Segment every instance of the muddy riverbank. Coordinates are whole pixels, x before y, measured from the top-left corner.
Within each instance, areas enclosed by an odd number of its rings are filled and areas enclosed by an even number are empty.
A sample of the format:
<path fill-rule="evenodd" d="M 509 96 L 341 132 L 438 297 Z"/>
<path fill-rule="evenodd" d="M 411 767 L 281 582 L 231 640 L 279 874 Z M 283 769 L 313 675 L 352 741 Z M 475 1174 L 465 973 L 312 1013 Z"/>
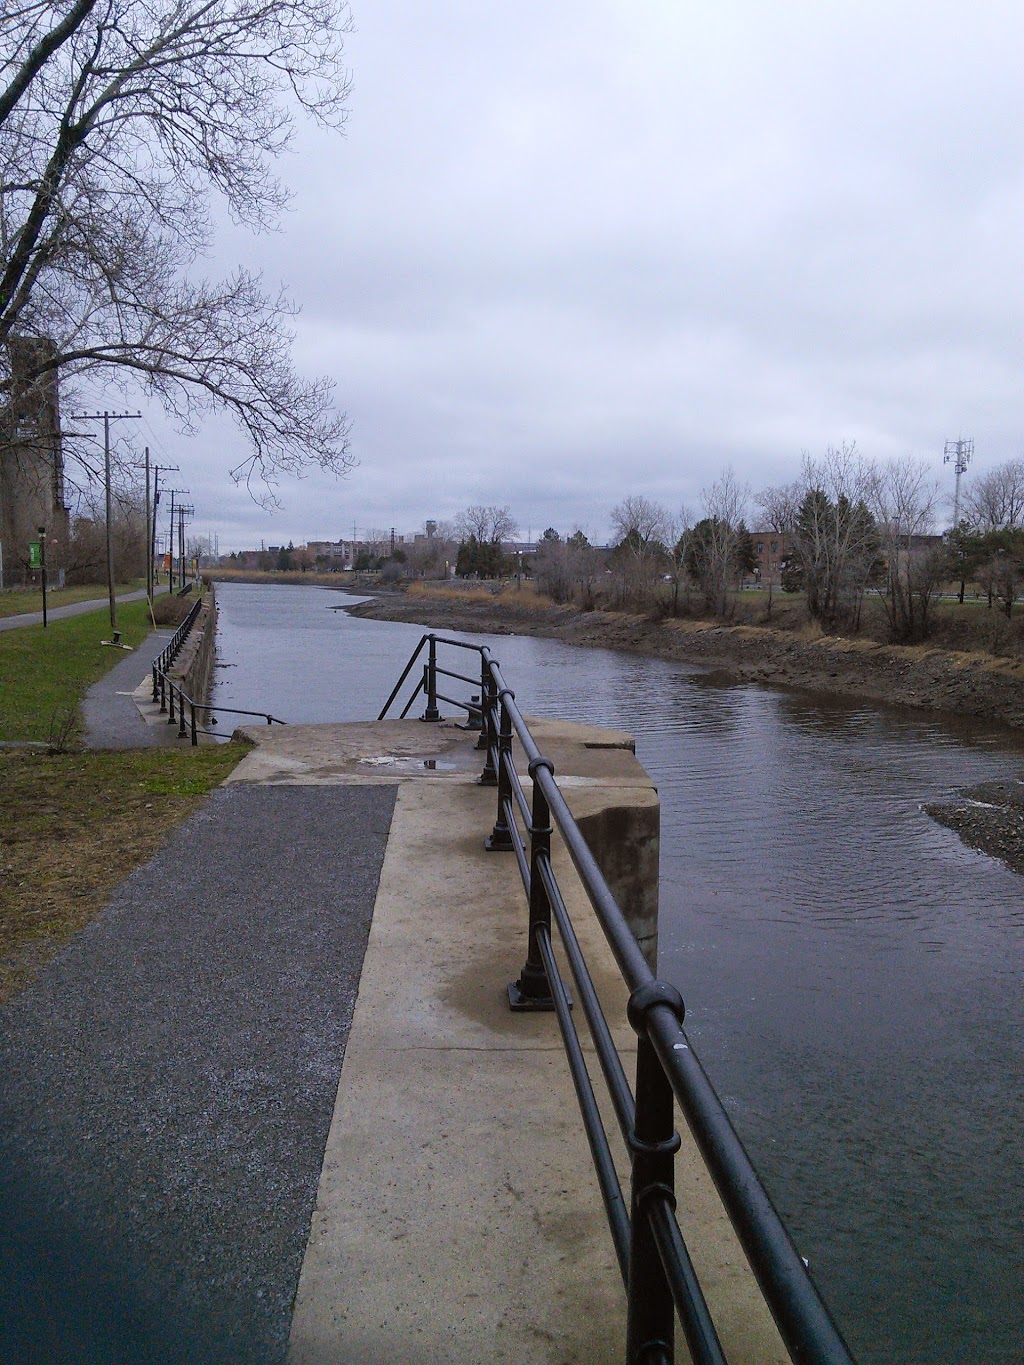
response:
<path fill-rule="evenodd" d="M 969 715 L 1024 731 L 1024 663 L 988 655 L 879 644 L 874 641 L 823 636 L 816 638 L 761 627 L 669 619 L 657 620 L 617 612 L 582 612 L 570 607 L 542 607 L 529 598 L 525 607 L 501 598 L 477 599 L 448 593 L 408 595 L 393 593 L 351 607 L 355 615 L 424 625 L 428 628 L 546 636 L 579 645 L 622 650 L 670 660 L 697 663 L 740 680 L 862 698 L 877 703 Z M 1011 779 L 926 807 L 933 818 L 957 832 L 965 843 L 998 858 L 1019 873 L 1024 873 L 1024 783 Z"/>

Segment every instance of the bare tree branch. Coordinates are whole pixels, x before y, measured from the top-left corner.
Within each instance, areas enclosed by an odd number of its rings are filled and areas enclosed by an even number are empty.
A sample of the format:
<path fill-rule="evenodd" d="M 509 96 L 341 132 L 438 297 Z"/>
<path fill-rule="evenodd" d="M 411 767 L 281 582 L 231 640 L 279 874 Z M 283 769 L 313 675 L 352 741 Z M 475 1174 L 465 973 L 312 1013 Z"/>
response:
<path fill-rule="evenodd" d="M 210 194 L 221 195 L 235 220 L 258 227 L 273 226 L 288 197 L 272 172 L 272 161 L 289 142 L 295 107 L 327 126 L 342 125 L 350 80 L 343 64 L 343 37 L 351 27 L 344 0 L 91 0 L 73 0 L 55 24 L 53 4 L 27 3 L 0 18 L 0 61 L 11 75 L 0 97 L 0 398 L 10 385 L 10 362 L 2 343 L 17 335 L 46 337 L 54 346 L 48 363 L 66 377 L 107 369 L 115 376 L 135 375 L 186 427 L 211 407 L 230 412 L 250 441 L 252 455 L 233 471 L 238 478 L 269 479 L 312 462 L 341 473 L 351 465 L 346 419 L 333 411 L 330 381 L 300 379 L 290 361 L 294 307 L 282 294 L 264 294 L 258 279 L 243 271 L 216 285 L 191 278 L 195 263 L 210 241 Z"/>

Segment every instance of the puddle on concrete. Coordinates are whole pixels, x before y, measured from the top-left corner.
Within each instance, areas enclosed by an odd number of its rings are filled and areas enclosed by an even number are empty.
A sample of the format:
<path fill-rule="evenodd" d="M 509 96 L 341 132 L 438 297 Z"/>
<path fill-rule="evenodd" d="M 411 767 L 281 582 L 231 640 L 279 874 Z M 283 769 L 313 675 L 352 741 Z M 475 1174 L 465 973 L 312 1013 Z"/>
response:
<path fill-rule="evenodd" d="M 452 761 L 435 757 L 407 756 L 377 756 L 375 757 L 365 757 L 358 760 L 362 765 L 400 771 L 413 772 L 425 769 L 432 771 L 458 771 L 458 765 Z"/>

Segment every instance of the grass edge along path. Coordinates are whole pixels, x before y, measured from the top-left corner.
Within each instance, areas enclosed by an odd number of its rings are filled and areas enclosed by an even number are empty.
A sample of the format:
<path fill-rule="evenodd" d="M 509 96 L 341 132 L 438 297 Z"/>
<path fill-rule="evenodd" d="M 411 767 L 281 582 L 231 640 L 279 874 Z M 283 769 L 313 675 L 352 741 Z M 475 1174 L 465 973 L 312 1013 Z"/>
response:
<path fill-rule="evenodd" d="M 0 1004 L 16 992 L 105 906 L 114 887 L 162 846 L 169 836 L 227 776 L 248 749 L 233 742 L 222 746 L 48 753 L 37 750 L 0 750 Z"/>
<path fill-rule="evenodd" d="M 31 741 L 49 743 L 62 731 L 68 739 L 81 738 L 79 705 L 89 687 L 113 668 L 124 656 L 122 651 L 100 642 L 111 637 L 107 607 L 81 615 L 51 621 L 48 626 L 30 625 L 0 633 L 0 741 Z M 153 629 L 146 599 L 118 605 L 118 621 L 123 643 L 137 650 Z M 152 661 L 140 657 L 140 680 Z"/>
<path fill-rule="evenodd" d="M 12 996 L 83 927 L 103 909 L 113 888 L 135 868 L 147 860 L 228 774 L 247 750 L 235 743 L 219 746 L 105 751 L 47 752 L 38 748 L 0 748 L 0 1003 Z M 87 689 L 125 656 L 121 651 L 99 643 L 111 633 L 105 607 L 95 613 L 0 633 L 0 738 L 10 741 L 37 741 L 55 747 L 81 735 L 79 704 Z M 121 605 L 118 618 L 125 642 L 138 647 L 152 630 L 146 601 Z M 150 661 L 140 656 L 140 677 Z"/>

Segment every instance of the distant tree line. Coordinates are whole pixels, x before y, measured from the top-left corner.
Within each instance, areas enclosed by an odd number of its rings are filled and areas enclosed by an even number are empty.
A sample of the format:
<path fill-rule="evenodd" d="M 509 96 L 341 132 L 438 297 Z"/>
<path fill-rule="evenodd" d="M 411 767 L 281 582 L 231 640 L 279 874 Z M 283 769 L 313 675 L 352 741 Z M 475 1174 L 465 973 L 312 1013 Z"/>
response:
<path fill-rule="evenodd" d="M 942 589 L 956 586 L 962 602 L 968 582 L 1008 618 L 1024 582 L 1024 461 L 1012 460 L 974 481 L 964 497 L 960 521 L 940 535 L 937 530 L 940 501 L 938 484 L 924 462 L 908 457 L 879 462 L 862 456 L 854 443 L 841 443 L 817 458 L 804 453 L 798 478 L 756 495 L 728 469 L 702 493 L 698 516 L 684 507 L 675 512 L 644 496 L 627 496 L 611 510 L 613 533 L 610 549 L 595 549 L 580 529 L 564 537 L 548 527 L 526 565 L 540 589 L 556 602 L 632 611 L 733 618 L 743 585 L 756 578 L 758 561 L 749 525 L 753 508 L 760 532 L 773 532 L 785 549 L 778 588 L 803 597 L 808 618 L 830 633 L 860 631 L 867 599 L 882 616 L 888 637 L 897 642 L 922 641 L 932 632 L 934 602 Z M 519 530 L 508 508 L 472 507 L 454 523 L 453 562 L 459 577 L 504 578 L 524 567 L 508 552 L 508 542 Z M 764 615 L 771 617 L 774 582 L 765 581 Z"/>

